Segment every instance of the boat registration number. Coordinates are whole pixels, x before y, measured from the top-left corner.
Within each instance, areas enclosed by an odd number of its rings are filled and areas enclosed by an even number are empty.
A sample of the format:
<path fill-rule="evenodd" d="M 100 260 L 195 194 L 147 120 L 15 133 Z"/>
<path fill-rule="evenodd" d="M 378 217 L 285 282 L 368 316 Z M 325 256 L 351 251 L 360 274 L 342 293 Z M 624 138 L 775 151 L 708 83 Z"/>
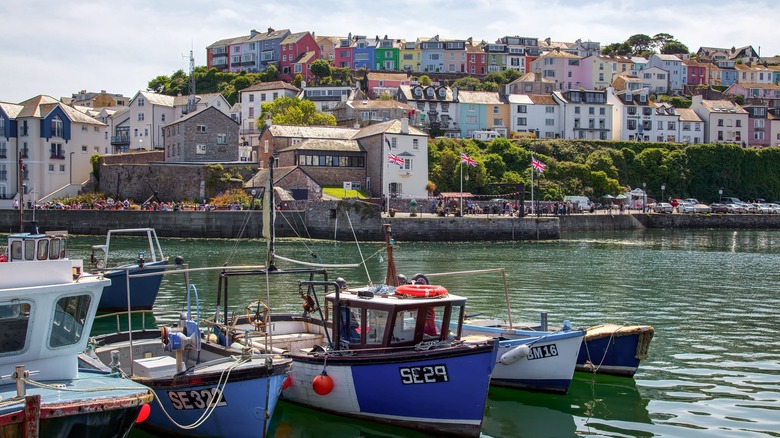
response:
<path fill-rule="evenodd" d="M 419 366 L 401 367 L 399 370 L 402 384 L 406 385 L 413 384 L 439 383 L 449 381 L 446 365 L 440 364 L 441 365 Z"/>
<path fill-rule="evenodd" d="M 174 409 L 179 410 L 206 409 L 215 399 L 218 407 L 227 406 L 227 402 L 218 387 L 204 389 L 184 391 L 168 391 L 168 397 Z"/>
<path fill-rule="evenodd" d="M 541 359 L 551 357 L 558 356 L 557 346 L 554 344 L 547 345 L 532 347 L 530 352 L 527 358 L 528 360 Z"/>

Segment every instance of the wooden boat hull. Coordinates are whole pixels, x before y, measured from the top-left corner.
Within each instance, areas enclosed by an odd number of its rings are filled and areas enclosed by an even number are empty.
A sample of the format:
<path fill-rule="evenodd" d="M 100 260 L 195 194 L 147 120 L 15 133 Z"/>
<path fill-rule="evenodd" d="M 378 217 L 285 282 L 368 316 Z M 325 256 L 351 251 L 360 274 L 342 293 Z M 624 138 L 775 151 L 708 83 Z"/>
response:
<path fill-rule="evenodd" d="M 149 389 L 128 379 L 109 376 L 101 373 L 80 372 L 77 379 L 44 383 L 54 385 L 62 384 L 66 389 L 59 390 L 46 388 L 27 387 L 27 398 L 14 405 L 6 405 L 0 409 L 0 436 L 7 437 L 39 436 L 43 437 L 56 436 L 125 437 L 134 425 L 142 406 L 153 401 L 153 396 Z M 0 394 L 5 402 L 15 396 L 15 385 L 4 385 L 0 390 Z"/>
<path fill-rule="evenodd" d="M 578 356 L 576 371 L 591 372 L 629 377 L 633 377 L 641 361 L 647 357 L 648 348 L 654 334 L 653 326 L 621 326 L 613 324 L 605 324 L 588 328 Z"/>

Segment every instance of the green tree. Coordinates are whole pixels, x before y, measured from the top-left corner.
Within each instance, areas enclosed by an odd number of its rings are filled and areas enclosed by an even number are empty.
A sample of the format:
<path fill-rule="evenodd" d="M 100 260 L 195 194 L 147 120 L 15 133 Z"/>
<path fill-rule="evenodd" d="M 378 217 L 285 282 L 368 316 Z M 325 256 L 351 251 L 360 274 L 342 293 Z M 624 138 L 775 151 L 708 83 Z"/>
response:
<path fill-rule="evenodd" d="M 458 79 L 453 82 L 453 86 L 461 90 L 469 90 L 474 91 L 478 90 L 481 85 L 481 81 L 474 77 L 470 76 L 466 76 Z"/>
<path fill-rule="evenodd" d="M 331 114 L 321 113 L 316 110 L 316 106 L 312 101 L 293 98 L 285 96 L 263 104 L 261 114 L 255 121 L 256 126 L 260 131 L 265 127 L 267 118 L 270 117 L 273 124 L 286 125 L 321 126 L 335 126 L 336 122 L 335 117 Z"/>
<path fill-rule="evenodd" d="M 680 42 L 672 40 L 667 42 L 661 47 L 660 52 L 663 54 L 688 54 L 689 50 L 687 46 Z"/>
<path fill-rule="evenodd" d="M 432 81 L 429 76 L 425 75 L 423 75 L 418 78 L 418 81 L 421 85 L 426 86 L 430 86 L 432 83 Z"/>
<path fill-rule="evenodd" d="M 645 52 L 652 51 L 653 47 L 653 39 L 647 35 L 643 34 L 636 34 L 629 37 L 626 41 L 631 47 L 633 55 L 640 55 Z"/>
<path fill-rule="evenodd" d="M 311 71 L 317 79 L 318 83 L 321 83 L 322 79 L 326 77 L 331 76 L 331 65 L 327 60 L 323 59 L 316 59 L 311 65 Z"/>

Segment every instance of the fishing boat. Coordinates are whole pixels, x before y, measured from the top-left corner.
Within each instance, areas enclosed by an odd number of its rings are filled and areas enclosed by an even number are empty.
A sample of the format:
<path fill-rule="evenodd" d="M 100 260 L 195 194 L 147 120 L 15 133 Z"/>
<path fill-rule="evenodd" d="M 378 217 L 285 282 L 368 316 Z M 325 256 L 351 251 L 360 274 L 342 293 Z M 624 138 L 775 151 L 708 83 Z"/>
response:
<path fill-rule="evenodd" d="M 247 436 L 262 437 L 266 434 L 285 380 L 291 367 L 291 359 L 272 354 L 261 354 L 246 345 L 221 345 L 215 342 L 207 342 L 209 333 L 204 334 L 199 323 L 200 312 L 196 288 L 189 283 L 187 267 L 177 271 L 138 273 L 133 276 L 184 273 L 187 279 L 187 311 L 181 313 L 178 325 L 159 329 L 133 329 L 130 314 L 139 312 L 127 312 L 130 330 L 122 332 L 118 325 L 116 332 L 95 336 L 87 354 L 112 368 L 120 370 L 134 381 L 151 388 L 155 393 L 158 403 L 152 406 L 148 419 L 141 426 L 146 430 L 164 436 L 212 437 Z M 194 313 L 190 304 L 191 291 L 194 293 L 196 305 Z M 115 316 L 110 314 L 100 316 L 108 318 Z M 85 360 L 83 367 L 91 366 Z M 227 266 L 219 270 L 230 270 Z"/>
<path fill-rule="evenodd" d="M 93 267 L 92 273 L 100 273 L 111 280 L 111 285 L 104 291 L 98 307 L 99 312 L 111 312 L 127 310 L 129 301 L 131 310 L 149 310 L 153 308 L 163 277 L 159 276 L 136 276 L 132 275 L 141 272 L 158 272 L 163 271 L 169 260 L 163 254 L 156 232 L 153 228 L 135 228 L 131 229 L 112 229 L 107 232 L 105 243 L 101 245 L 93 245 L 91 260 Z M 112 237 L 139 236 L 145 237 L 144 245 L 137 250 L 132 251 L 126 250 L 111 252 Z M 124 256 L 121 261 L 117 261 L 117 252 Z M 137 258 L 132 261 L 128 261 L 137 254 Z M 127 293 L 132 290 L 132 294 Z"/>
<path fill-rule="evenodd" d="M 381 286 L 350 288 L 343 281 L 316 280 L 299 280 L 303 313 L 273 313 L 261 302 L 250 303 L 247 315 L 231 318 L 229 325 L 214 324 L 220 343 L 240 342 L 260 350 L 278 352 L 293 360 L 292 370 L 283 387 L 283 400 L 328 412 L 445 435 L 478 437 L 486 404 L 491 371 L 495 362 L 497 344 L 485 337 L 474 340 L 461 338 L 461 327 L 465 312 L 466 298 L 450 294 L 442 287 L 429 288 Z M 229 297 L 227 274 L 221 290 L 224 298 Z M 281 269 L 256 273 L 273 276 Z"/>
<path fill-rule="evenodd" d="M 587 328 L 584 341 L 578 355 L 576 370 L 580 371 L 629 377 L 633 377 L 642 361 L 648 357 L 648 351 L 650 343 L 654 335 L 654 327 L 647 325 L 629 325 L 603 324 Z"/>
<path fill-rule="evenodd" d="M 113 373 L 79 370 L 77 354 L 85 348 L 102 292 L 111 281 L 101 276 L 84 275 L 82 260 L 71 260 L 66 257 L 66 232 L 40 234 L 36 232 L 9 235 L 7 250 L 0 259 L 0 380 L 0 436 L 74 436 L 107 437 L 125 436 L 137 421 L 143 421 L 153 397 L 148 388 Z"/>
<path fill-rule="evenodd" d="M 633 377 L 642 361 L 648 357 L 648 349 L 654 334 L 654 327 L 647 325 L 631 325 L 601 324 L 594 326 L 577 329 L 584 332 L 584 337 L 577 353 L 575 371 L 629 377 Z M 572 329 L 569 322 L 565 320 L 562 330 L 548 330 L 546 313 L 542 313 L 540 324 L 524 324 L 514 325 L 501 320 L 489 319 L 474 319 L 468 320 L 466 326 L 468 330 L 477 325 L 481 331 L 486 330 L 501 334 L 508 339 L 515 339 L 531 336 L 546 337 L 566 332 Z"/>

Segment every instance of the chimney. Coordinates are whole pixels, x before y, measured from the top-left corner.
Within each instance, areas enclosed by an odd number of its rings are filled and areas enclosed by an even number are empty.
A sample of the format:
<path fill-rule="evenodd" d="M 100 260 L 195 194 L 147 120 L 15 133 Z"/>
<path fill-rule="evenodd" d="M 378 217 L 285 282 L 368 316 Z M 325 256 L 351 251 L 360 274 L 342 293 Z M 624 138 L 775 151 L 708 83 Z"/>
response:
<path fill-rule="evenodd" d="M 403 117 L 401 120 L 401 133 L 406 134 L 410 133 L 409 132 L 409 120 L 407 117 Z"/>
<path fill-rule="evenodd" d="M 268 127 L 272 126 L 272 120 L 270 116 L 267 116 L 266 120 L 265 118 L 265 123 L 266 127 Z"/>
<path fill-rule="evenodd" d="M 270 34 L 274 32 L 276 30 L 272 29 L 274 28 L 268 27 L 267 33 Z"/>
<path fill-rule="evenodd" d="M 453 100 L 454 102 L 458 102 L 458 88 L 452 88 Z"/>

